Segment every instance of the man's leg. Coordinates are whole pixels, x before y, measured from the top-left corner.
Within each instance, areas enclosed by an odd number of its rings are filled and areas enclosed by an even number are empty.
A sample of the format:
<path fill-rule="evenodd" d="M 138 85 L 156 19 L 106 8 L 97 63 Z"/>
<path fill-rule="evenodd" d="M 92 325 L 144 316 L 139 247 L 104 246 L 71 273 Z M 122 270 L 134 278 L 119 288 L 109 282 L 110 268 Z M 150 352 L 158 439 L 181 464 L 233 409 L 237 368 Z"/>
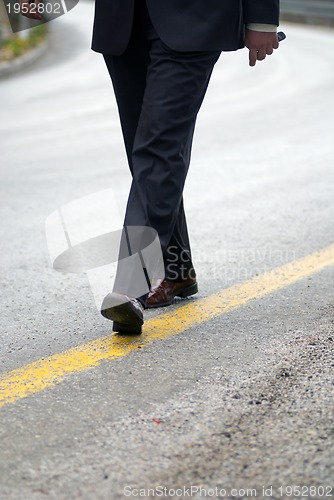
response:
<path fill-rule="evenodd" d="M 147 69 L 149 62 L 149 51 L 150 43 L 147 36 L 148 26 L 147 18 L 143 15 L 141 4 L 137 0 L 133 29 L 129 44 L 124 54 L 117 56 L 103 54 L 112 81 L 120 118 L 126 152 L 131 173 L 133 173 L 132 156 L 133 145 L 141 111 L 146 82 Z M 109 319 L 114 320 L 114 330 L 133 333 L 141 333 L 141 325 L 143 321 L 142 311 L 139 304 L 134 301 L 124 303 L 123 297 L 116 297 L 113 293 L 106 296 L 103 302 L 101 310 L 102 314 Z M 124 227 L 120 247 L 119 259 L 128 257 L 131 253 L 128 228 Z M 122 289 L 118 282 L 118 291 L 124 294 L 129 294 L 127 281 Z M 124 318 L 130 316 L 129 325 L 124 325 Z M 144 305 L 147 293 L 144 293 L 142 304 Z M 138 271 L 143 275 L 143 268 Z M 119 320 L 121 328 L 117 327 Z M 148 286 L 145 279 L 144 285 Z M 130 261 L 127 260 L 127 267 Z"/>
<path fill-rule="evenodd" d="M 168 248 L 176 242 L 179 254 L 181 244 L 190 252 L 182 201 L 182 192 L 189 165 L 193 133 L 197 114 L 203 100 L 213 67 L 219 56 L 218 52 L 177 53 L 172 51 L 161 42 L 155 34 L 151 40 L 150 59 L 146 75 L 144 96 L 137 127 L 131 157 L 131 149 L 135 120 L 131 119 L 133 128 L 128 126 L 127 114 L 134 115 L 133 110 L 129 112 L 129 89 L 123 92 L 122 79 L 127 80 L 133 71 L 128 60 L 122 56 L 109 60 L 109 68 L 112 76 L 120 112 L 125 141 L 133 178 L 125 220 L 125 227 L 148 227 L 157 230 L 163 251 L 168 255 Z M 136 298 L 134 278 L 135 274 L 126 259 L 119 261 L 117 276 L 114 290 Z M 149 263 L 153 271 L 156 264 L 153 257 Z M 123 64 L 123 70 L 115 76 L 118 70 Z M 128 249 L 123 248 L 123 256 L 127 253 Z M 113 311 L 108 317 L 114 320 Z M 135 116 L 138 117 L 138 105 Z"/>
<path fill-rule="evenodd" d="M 187 226 L 186 218 L 182 199 L 180 206 L 179 212 L 177 216 L 175 227 L 170 241 L 164 254 L 165 276 L 166 279 L 171 281 L 180 282 L 191 279 L 195 279 L 196 277 L 192 262 L 190 245 Z"/>

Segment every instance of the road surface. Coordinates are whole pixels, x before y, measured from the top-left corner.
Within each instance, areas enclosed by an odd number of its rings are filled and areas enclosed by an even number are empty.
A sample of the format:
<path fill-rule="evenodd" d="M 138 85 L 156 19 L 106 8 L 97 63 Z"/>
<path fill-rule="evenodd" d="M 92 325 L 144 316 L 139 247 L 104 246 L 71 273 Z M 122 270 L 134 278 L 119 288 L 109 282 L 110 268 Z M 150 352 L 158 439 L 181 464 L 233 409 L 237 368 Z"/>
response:
<path fill-rule="evenodd" d="M 58 208 L 83 197 L 111 188 L 121 218 L 130 183 L 111 85 L 101 56 L 90 51 L 93 4 L 82 1 L 73 11 L 51 24 L 50 52 L 33 68 L 0 82 L 1 116 L 1 206 L 0 427 L 0 499 L 117 499 L 139 495 L 189 498 L 201 498 L 214 492 L 219 498 L 329 498 L 333 496 L 334 448 L 333 394 L 334 256 L 334 143 L 333 139 L 334 33 L 327 29 L 283 25 L 287 38 L 278 52 L 254 68 L 248 68 L 246 51 L 221 56 L 198 120 L 192 163 L 186 186 L 185 199 L 200 291 L 197 297 L 147 314 L 147 326 L 142 338 L 119 339 L 111 333 L 111 325 L 98 313 L 87 274 L 60 274 L 51 268 L 45 232 L 45 220 Z M 305 489 L 290 490 L 291 484 Z"/>

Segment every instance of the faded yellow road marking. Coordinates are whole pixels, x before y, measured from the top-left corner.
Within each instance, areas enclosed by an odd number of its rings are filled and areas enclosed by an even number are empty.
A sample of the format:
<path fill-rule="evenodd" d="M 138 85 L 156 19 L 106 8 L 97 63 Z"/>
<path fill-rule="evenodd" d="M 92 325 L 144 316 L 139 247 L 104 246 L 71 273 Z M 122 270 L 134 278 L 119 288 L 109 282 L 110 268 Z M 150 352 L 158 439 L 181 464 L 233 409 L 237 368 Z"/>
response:
<path fill-rule="evenodd" d="M 334 264 L 334 244 L 322 250 L 251 279 L 241 284 L 236 285 L 205 298 L 188 303 L 172 311 L 146 321 L 142 336 L 123 337 L 112 334 L 53 356 L 32 363 L 4 374 L 0 379 L 0 406 L 10 403 L 55 385 L 62 381 L 69 375 L 97 366 L 104 360 L 110 360 L 125 356 L 133 351 L 137 350 L 138 346 L 145 347 L 157 339 L 164 339 L 180 333 L 194 326 L 228 312 L 255 299 L 263 297 Z"/>

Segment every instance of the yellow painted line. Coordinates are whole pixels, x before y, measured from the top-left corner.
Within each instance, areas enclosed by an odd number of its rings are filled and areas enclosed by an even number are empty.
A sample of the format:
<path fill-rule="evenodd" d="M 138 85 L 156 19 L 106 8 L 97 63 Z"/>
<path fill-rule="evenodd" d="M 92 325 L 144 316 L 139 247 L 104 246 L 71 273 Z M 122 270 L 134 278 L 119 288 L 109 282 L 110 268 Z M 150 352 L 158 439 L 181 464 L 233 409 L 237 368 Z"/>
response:
<path fill-rule="evenodd" d="M 221 291 L 206 298 L 190 302 L 174 310 L 146 321 L 142 336 L 123 337 L 112 334 L 47 358 L 32 363 L 4 374 L 0 378 L 0 406 L 13 402 L 59 383 L 70 375 L 97 366 L 104 360 L 111 360 L 125 356 L 141 347 L 145 347 L 158 339 L 164 339 L 180 333 L 194 326 L 228 312 L 251 301 L 265 296 L 320 271 L 326 267 L 334 265 L 334 244 L 304 258 L 294 261 L 242 283 Z"/>

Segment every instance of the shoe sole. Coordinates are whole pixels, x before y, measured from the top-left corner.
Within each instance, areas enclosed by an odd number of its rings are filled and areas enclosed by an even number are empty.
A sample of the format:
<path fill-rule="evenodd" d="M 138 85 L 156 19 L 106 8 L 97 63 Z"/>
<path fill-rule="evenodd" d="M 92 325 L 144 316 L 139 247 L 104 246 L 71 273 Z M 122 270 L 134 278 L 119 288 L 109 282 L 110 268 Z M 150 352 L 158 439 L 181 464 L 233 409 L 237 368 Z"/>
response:
<path fill-rule="evenodd" d="M 131 302 L 125 302 L 111 307 L 103 308 L 103 303 L 102 305 L 101 314 L 106 318 L 113 321 L 113 331 L 120 333 L 137 334 L 141 334 L 142 332 L 143 319 L 137 314 L 132 305 Z M 105 302 L 112 302 L 107 295 Z"/>
<path fill-rule="evenodd" d="M 174 294 L 170 301 L 152 305 L 146 305 L 146 309 L 150 309 L 169 306 L 170 305 L 172 305 L 175 297 L 184 298 L 188 297 L 197 293 L 198 293 L 198 286 L 196 282 L 195 284 L 191 285 L 180 290 Z"/>
<path fill-rule="evenodd" d="M 121 323 L 115 322 L 113 322 L 113 326 L 112 331 L 115 332 L 122 334 L 130 334 L 134 335 L 134 334 L 138 335 L 142 333 L 142 328 L 141 326 L 137 327 Z"/>

